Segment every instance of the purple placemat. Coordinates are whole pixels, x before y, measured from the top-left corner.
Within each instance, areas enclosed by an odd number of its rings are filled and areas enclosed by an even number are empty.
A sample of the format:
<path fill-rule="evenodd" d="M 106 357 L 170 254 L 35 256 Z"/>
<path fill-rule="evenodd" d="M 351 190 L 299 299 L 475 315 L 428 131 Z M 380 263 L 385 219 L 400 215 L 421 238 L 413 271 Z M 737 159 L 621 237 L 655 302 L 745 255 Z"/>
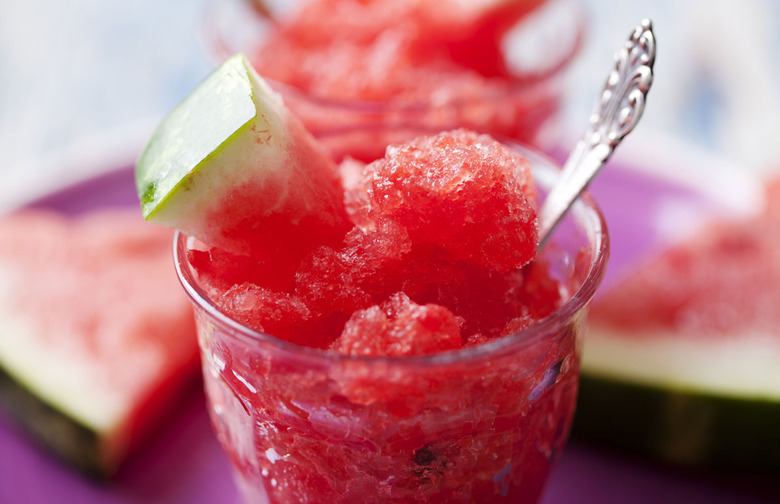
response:
<path fill-rule="evenodd" d="M 212 434 L 202 394 L 198 391 L 181 412 L 147 449 L 126 465 L 114 481 L 101 484 L 90 480 L 62 465 L 34 445 L 0 414 L 0 503 L 46 504 L 56 502 L 70 502 L 83 504 L 198 503 L 238 503 L 239 499 L 225 457 Z M 676 502 L 720 504 L 731 503 L 760 504 L 780 501 L 780 483 L 747 475 L 721 475 L 684 473 L 582 444 L 575 440 L 568 445 L 550 481 L 542 504 L 595 503 L 631 503 L 642 504 Z M 712 203 L 701 198 L 692 191 L 647 176 L 613 167 L 598 178 L 591 189 L 607 217 L 612 238 L 611 264 L 605 282 L 607 287 L 649 250 L 660 245 L 664 238 L 653 232 L 658 215 L 666 205 L 684 202 L 687 207 L 699 205 L 704 212 Z M 55 209 L 70 214 L 82 213 L 98 207 L 137 205 L 131 167 L 125 167 L 86 181 L 43 198 L 32 206 Z"/>

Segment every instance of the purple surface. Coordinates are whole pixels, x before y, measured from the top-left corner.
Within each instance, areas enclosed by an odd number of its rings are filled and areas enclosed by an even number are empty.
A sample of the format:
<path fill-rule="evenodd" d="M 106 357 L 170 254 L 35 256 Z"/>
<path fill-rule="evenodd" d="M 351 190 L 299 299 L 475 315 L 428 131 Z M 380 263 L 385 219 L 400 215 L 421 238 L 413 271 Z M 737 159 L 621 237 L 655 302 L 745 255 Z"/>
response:
<path fill-rule="evenodd" d="M 103 484 L 96 483 L 63 466 L 34 445 L 0 415 L 0 503 L 39 504 L 57 502 L 125 504 L 146 503 L 238 503 L 239 499 L 226 460 L 211 431 L 202 395 L 197 393 L 182 411 L 150 446 L 128 464 L 113 481 Z M 630 503 L 642 504 L 674 502 L 699 503 L 735 503 L 756 504 L 780 501 L 780 483 L 749 475 L 724 475 L 682 472 L 644 461 L 630 458 L 573 441 L 567 447 L 550 481 L 542 504 L 585 503 Z M 679 199 L 705 208 L 712 203 L 698 199 L 694 193 L 633 172 L 612 168 L 595 181 L 592 190 L 607 216 L 612 238 L 612 257 L 606 283 L 610 284 L 646 251 L 658 245 L 660 237 L 653 232 L 656 215 L 664 204 Z M 98 207 L 137 204 L 131 168 L 122 168 L 48 196 L 34 205 L 76 214 Z"/>

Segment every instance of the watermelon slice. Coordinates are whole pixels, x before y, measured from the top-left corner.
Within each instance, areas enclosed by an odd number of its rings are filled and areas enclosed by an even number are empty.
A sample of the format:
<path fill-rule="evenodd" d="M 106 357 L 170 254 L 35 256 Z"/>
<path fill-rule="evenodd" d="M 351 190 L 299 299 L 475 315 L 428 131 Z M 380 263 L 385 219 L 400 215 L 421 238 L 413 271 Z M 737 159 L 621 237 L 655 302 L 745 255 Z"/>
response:
<path fill-rule="evenodd" d="M 284 106 L 281 100 L 256 73 L 241 54 L 227 60 L 182 101 L 162 122 L 147 145 L 136 166 L 136 183 L 145 218 L 150 221 L 178 229 L 212 246 L 238 254 L 263 251 L 276 257 L 297 257 L 313 244 L 328 243 L 340 240 L 348 227 L 336 165 L 325 153 L 301 124 Z M 296 244 L 296 250 L 287 250 L 279 244 L 278 235 L 287 236 L 286 244 Z"/>
<path fill-rule="evenodd" d="M 0 218 L 0 337 L 0 403 L 29 432 L 59 456 L 84 471 L 97 476 L 110 476 L 154 431 L 179 396 L 198 376 L 197 343 L 190 305 L 171 269 L 171 232 L 145 223 L 134 210 L 102 210 L 74 219 L 43 210 L 27 210 Z"/>
<path fill-rule="evenodd" d="M 759 216 L 736 222 L 719 222 L 659 255 L 595 303 L 591 315 L 591 329 L 584 346 L 580 399 L 574 433 L 581 437 L 632 450 L 682 465 L 765 467 L 780 468 L 780 364 L 780 216 L 780 180 L 769 185 L 766 210 Z"/>

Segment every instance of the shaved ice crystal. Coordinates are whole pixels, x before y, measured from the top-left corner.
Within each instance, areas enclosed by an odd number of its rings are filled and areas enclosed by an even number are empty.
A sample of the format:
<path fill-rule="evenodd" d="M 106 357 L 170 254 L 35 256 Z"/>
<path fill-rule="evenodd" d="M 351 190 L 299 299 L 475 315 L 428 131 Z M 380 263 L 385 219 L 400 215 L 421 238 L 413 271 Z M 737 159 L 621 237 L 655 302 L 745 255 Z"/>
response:
<path fill-rule="evenodd" d="M 459 130 L 428 137 L 423 137 L 403 145 L 388 148 L 386 156 L 368 166 L 370 180 L 369 197 L 372 206 L 370 213 L 377 221 L 389 219 L 403 226 L 414 244 L 441 246 L 453 260 L 474 263 L 496 271 L 505 271 L 521 267 L 534 258 L 538 242 L 538 232 L 536 222 L 536 196 L 529 163 L 520 155 L 488 136 L 464 130 Z"/>
<path fill-rule="evenodd" d="M 385 303 L 355 312 L 347 322 L 342 333 L 333 344 L 331 348 L 341 353 L 351 355 L 394 356 L 432 353 L 460 348 L 463 344 L 461 337 L 457 318 L 447 309 L 436 304 L 419 305 L 410 300 L 404 293 L 396 293 Z"/>

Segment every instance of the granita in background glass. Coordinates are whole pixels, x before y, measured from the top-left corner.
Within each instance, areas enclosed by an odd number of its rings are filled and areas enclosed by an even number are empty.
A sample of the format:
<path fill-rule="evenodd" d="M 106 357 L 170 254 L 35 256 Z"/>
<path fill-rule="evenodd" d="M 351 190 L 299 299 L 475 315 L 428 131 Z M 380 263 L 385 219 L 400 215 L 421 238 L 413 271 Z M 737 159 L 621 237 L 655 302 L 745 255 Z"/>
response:
<path fill-rule="evenodd" d="M 515 296 L 517 288 L 530 295 L 532 312 L 538 314 L 505 335 L 458 349 L 421 355 L 393 356 L 347 355 L 334 350 L 299 345 L 252 329 L 229 316 L 209 296 L 210 287 L 204 284 L 189 260 L 200 244 L 180 233 L 176 236 L 176 265 L 181 281 L 194 303 L 202 355 L 205 386 L 214 428 L 231 461 L 241 491 L 248 503 L 326 502 L 339 503 L 418 502 L 537 503 L 550 472 L 565 443 L 573 415 L 577 391 L 580 347 L 588 303 L 605 274 L 609 246 L 605 221 L 594 203 L 585 195 L 574 207 L 516 284 L 501 282 L 470 285 L 478 299 Z M 557 168 L 547 159 L 521 147 L 512 146 L 530 161 L 540 199 L 556 178 Z M 395 311 L 402 312 L 408 299 L 394 297 Z"/>
<path fill-rule="evenodd" d="M 567 70 L 578 53 L 584 36 L 584 14 L 581 7 L 573 0 L 501 0 L 482 2 L 386 0 L 367 2 L 352 0 L 314 0 L 294 2 L 271 19 L 252 10 L 248 0 L 217 1 L 209 12 L 206 37 L 212 52 L 220 61 L 239 51 L 244 52 L 262 76 L 284 96 L 286 104 L 316 137 L 328 139 L 324 142 L 338 158 L 343 154 L 369 161 L 380 157 L 386 144 L 407 140 L 421 134 L 461 127 L 513 139 L 544 149 L 554 146 Z M 342 144 L 331 144 L 347 129 L 356 137 Z"/>

